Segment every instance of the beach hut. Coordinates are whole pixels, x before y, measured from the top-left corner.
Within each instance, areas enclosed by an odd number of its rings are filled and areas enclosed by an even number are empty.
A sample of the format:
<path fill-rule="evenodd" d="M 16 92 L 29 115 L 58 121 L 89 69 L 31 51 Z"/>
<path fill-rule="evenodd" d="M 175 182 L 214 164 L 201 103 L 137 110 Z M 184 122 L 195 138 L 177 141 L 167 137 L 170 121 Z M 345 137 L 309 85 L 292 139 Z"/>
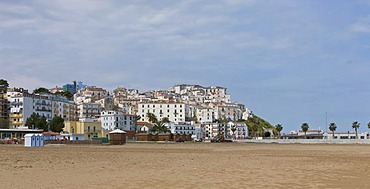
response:
<path fill-rule="evenodd" d="M 126 132 L 118 129 L 115 130 L 109 133 L 109 144 L 112 145 L 122 145 L 126 143 Z"/>
<path fill-rule="evenodd" d="M 35 138 L 34 134 L 25 134 L 24 137 L 24 143 L 25 147 L 30 147 L 35 145 Z"/>
<path fill-rule="evenodd" d="M 44 145 L 44 135 L 40 134 L 37 134 L 39 139 L 38 142 L 39 143 L 35 146 L 43 147 Z"/>

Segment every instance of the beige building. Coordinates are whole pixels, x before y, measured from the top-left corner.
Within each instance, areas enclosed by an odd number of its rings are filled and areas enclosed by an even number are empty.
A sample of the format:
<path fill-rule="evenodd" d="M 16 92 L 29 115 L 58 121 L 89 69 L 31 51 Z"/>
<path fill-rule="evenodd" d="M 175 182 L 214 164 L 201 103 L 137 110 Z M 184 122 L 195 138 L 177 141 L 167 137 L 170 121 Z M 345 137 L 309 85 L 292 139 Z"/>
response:
<path fill-rule="evenodd" d="M 78 135 L 82 135 L 83 137 L 83 139 L 76 139 L 79 140 L 91 140 L 92 138 L 101 137 L 108 137 L 108 132 L 110 131 L 106 131 L 102 130 L 101 125 L 101 123 L 96 120 L 90 119 L 85 119 L 87 120 L 69 122 L 65 122 L 64 132 L 65 131 L 66 131 L 71 134 Z"/>

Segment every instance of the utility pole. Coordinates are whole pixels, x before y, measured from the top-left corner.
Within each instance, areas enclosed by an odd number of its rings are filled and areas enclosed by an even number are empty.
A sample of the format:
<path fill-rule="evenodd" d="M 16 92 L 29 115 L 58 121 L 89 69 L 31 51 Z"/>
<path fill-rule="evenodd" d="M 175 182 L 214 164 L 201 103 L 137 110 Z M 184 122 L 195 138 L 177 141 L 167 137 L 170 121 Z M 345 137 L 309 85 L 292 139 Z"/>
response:
<path fill-rule="evenodd" d="M 326 134 L 327 134 L 326 138 L 328 139 L 328 123 L 327 112 L 325 112 L 326 114 Z"/>

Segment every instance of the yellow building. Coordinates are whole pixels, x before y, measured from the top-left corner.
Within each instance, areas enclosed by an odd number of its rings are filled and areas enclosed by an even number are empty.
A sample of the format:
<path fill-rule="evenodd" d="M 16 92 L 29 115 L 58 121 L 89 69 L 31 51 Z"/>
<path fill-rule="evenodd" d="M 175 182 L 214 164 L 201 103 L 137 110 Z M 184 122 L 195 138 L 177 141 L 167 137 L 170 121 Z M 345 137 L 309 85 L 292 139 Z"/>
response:
<path fill-rule="evenodd" d="M 101 129 L 101 123 L 96 121 L 74 121 L 70 122 L 65 122 L 64 132 L 65 131 L 66 131 L 70 133 L 70 134 L 83 136 L 83 139 L 78 139 L 81 140 L 91 140 L 92 138 L 101 137 L 108 137 L 108 133 L 110 132 Z"/>

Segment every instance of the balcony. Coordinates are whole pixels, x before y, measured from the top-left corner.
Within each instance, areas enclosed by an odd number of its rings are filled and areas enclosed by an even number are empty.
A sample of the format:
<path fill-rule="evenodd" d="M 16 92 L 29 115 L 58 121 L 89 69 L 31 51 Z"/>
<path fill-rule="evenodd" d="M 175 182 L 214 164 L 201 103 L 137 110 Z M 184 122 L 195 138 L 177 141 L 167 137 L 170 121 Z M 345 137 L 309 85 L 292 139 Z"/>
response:
<path fill-rule="evenodd" d="M 86 133 L 90 134 L 91 133 L 96 133 L 101 132 L 101 129 L 94 129 L 96 130 L 90 129 L 91 130 L 86 129 L 85 132 Z"/>
<path fill-rule="evenodd" d="M 43 107 L 44 108 L 36 108 L 36 111 L 42 111 L 47 112 L 51 112 L 51 110 L 49 109 L 47 109 Z"/>
<path fill-rule="evenodd" d="M 21 118 L 22 116 L 22 114 L 10 114 L 10 117 L 13 118 Z"/>
<path fill-rule="evenodd" d="M 11 124 L 14 125 L 21 125 L 23 123 L 19 121 L 11 121 Z"/>
<path fill-rule="evenodd" d="M 24 102 L 15 101 L 10 103 L 12 105 L 22 105 L 23 103 Z"/>

